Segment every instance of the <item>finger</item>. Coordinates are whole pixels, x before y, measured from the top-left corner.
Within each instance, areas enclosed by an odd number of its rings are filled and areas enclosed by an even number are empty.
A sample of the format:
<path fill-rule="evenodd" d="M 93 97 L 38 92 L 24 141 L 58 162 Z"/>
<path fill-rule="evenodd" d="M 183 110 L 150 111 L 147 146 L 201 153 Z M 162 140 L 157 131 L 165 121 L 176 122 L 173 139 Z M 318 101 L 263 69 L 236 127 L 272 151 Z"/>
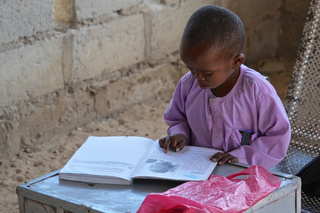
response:
<path fill-rule="evenodd" d="M 181 150 L 185 147 L 187 142 L 187 139 L 183 134 L 182 138 L 181 136 L 176 147 L 176 152 L 177 152 Z"/>
<path fill-rule="evenodd" d="M 228 163 L 235 163 L 239 162 L 239 159 L 236 157 L 234 157 L 230 159 L 229 158 Z"/>
<path fill-rule="evenodd" d="M 177 144 L 175 148 L 176 153 L 177 152 L 181 150 L 182 148 L 183 150 L 184 144 L 183 140 L 180 140 Z"/>
<path fill-rule="evenodd" d="M 178 145 L 178 142 L 176 138 L 171 138 L 171 141 L 170 146 L 173 150 L 177 150 L 176 149 Z"/>
<path fill-rule="evenodd" d="M 230 160 L 230 156 L 228 155 L 224 155 L 221 159 L 220 157 L 219 163 L 218 161 L 219 165 L 223 165 L 224 164 Z"/>
<path fill-rule="evenodd" d="M 219 153 L 216 153 L 210 157 L 210 159 L 217 158 Z"/>
<path fill-rule="evenodd" d="M 164 152 L 167 153 L 169 150 L 171 141 L 171 137 L 167 136 L 169 137 L 166 137 L 166 140 L 165 140 L 163 148 L 164 148 Z"/>
<path fill-rule="evenodd" d="M 222 165 L 228 161 L 230 156 L 231 156 L 231 155 L 224 153 L 219 152 L 219 153 L 214 154 L 211 158 L 211 159 L 213 162 L 217 162 L 220 165 Z"/>
<path fill-rule="evenodd" d="M 214 162 L 216 162 L 220 161 L 220 160 L 224 154 L 225 153 L 218 152 L 216 153 L 210 157 L 210 160 Z"/>
<path fill-rule="evenodd" d="M 183 149 L 184 147 L 184 141 L 182 140 L 180 140 L 177 145 L 175 149 L 176 153 L 177 152 Z"/>
<path fill-rule="evenodd" d="M 238 162 L 238 158 L 234 157 L 233 155 L 227 154 L 220 160 L 222 161 L 218 162 L 222 164 L 221 165 L 225 164 L 226 163 L 231 163 Z"/>
<path fill-rule="evenodd" d="M 163 138 L 159 139 L 159 144 L 162 149 L 164 147 L 164 143 L 166 138 Z"/>

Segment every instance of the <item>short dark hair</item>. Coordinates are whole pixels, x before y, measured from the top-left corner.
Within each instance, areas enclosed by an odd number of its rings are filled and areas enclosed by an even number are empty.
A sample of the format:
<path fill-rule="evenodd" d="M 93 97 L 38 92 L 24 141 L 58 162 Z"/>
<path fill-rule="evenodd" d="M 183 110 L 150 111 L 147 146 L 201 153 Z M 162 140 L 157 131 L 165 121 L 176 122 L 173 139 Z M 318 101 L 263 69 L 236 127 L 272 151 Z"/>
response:
<path fill-rule="evenodd" d="M 242 21 L 236 14 L 229 10 L 225 8 L 215 5 L 207 5 L 196 10 L 191 16 L 188 21 L 184 30 L 183 37 L 181 37 L 187 41 L 189 46 L 193 46 L 201 44 L 205 44 L 209 47 L 215 47 L 220 48 L 220 53 L 222 57 L 226 59 L 231 58 L 235 54 L 241 53 L 244 44 L 245 38 L 245 32 Z"/>

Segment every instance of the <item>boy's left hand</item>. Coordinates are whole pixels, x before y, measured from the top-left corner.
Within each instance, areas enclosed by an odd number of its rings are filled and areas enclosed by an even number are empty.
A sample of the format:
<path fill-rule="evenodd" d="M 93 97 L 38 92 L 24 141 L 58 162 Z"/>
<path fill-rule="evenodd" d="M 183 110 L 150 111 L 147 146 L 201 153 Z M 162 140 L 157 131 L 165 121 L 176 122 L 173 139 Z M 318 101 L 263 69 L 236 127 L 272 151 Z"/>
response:
<path fill-rule="evenodd" d="M 236 157 L 235 157 L 232 155 L 231 154 L 218 152 L 219 153 L 217 153 L 210 157 L 210 160 L 214 162 L 216 162 L 220 165 L 222 165 L 226 163 L 234 163 L 239 162 L 239 159 Z"/>

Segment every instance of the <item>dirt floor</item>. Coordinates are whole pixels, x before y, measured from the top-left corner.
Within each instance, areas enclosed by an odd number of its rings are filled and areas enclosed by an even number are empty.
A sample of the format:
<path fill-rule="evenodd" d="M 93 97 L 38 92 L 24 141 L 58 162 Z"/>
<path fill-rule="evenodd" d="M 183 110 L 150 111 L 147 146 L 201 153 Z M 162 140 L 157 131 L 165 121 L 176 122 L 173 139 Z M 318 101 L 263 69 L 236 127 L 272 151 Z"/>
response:
<path fill-rule="evenodd" d="M 0 187 L 1 191 L 0 202 L 0 212 L 11 213 L 19 212 L 17 196 L 15 191 L 16 186 L 61 168 L 86 139 L 89 135 L 100 136 L 125 135 L 142 136 L 148 137 L 155 140 L 161 137 L 165 136 L 167 127 L 164 122 L 162 115 L 172 97 L 167 94 L 145 103 L 138 104 L 127 110 L 117 115 L 101 120 L 92 122 L 84 126 L 76 128 L 67 135 L 58 135 L 46 144 L 26 144 L 22 146 L 19 153 L 9 159 L 0 160 Z M 263 74 L 267 75 L 283 101 L 285 98 L 288 84 L 290 80 L 293 62 L 281 62 L 277 64 L 270 70 Z M 263 69 L 264 63 L 274 60 L 268 60 L 255 65 Z"/>

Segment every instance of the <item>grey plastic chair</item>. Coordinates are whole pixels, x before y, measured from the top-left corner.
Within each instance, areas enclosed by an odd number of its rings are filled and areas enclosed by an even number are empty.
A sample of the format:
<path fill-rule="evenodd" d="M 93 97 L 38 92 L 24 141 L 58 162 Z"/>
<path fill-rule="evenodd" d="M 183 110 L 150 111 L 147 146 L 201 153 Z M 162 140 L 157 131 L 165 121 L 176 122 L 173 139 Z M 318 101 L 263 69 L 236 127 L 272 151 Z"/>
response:
<path fill-rule="evenodd" d="M 290 174 L 297 174 L 301 168 L 302 168 L 315 157 L 320 154 L 320 0 L 311 0 L 309 8 L 300 43 L 297 57 L 288 89 L 285 106 L 292 128 L 292 137 L 286 158 L 272 169 L 278 171 Z M 301 206 L 302 212 L 320 212 L 320 197 L 311 198 L 302 192 L 301 197 Z"/>

